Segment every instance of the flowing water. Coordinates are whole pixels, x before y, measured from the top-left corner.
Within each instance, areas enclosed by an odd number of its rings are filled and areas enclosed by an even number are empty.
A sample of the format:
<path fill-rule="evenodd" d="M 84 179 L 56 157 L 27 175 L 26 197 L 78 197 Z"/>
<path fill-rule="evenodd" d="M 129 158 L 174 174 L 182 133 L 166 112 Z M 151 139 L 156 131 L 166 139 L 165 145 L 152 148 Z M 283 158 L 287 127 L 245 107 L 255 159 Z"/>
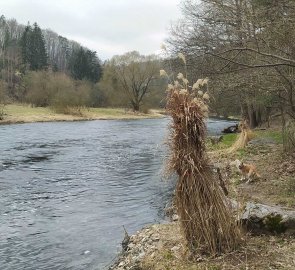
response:
<path fill-rule="evenodd" d="M 0 126 L 0 269 L 9 270 L 104 269 L 113 259 L 120 250 L 120 243 L 124 235 L 122 225 L 131 233 L 148 224 L 164 221 L 163 209 L 170 197 L 174 182 L 161 179 L 165 155 L 164 139 L 167 134 L 168 119 L 147 120 L 38 123 Z M 229 122 L 209 120 L 208 127 L 210 134 L 218 134 Z"/>

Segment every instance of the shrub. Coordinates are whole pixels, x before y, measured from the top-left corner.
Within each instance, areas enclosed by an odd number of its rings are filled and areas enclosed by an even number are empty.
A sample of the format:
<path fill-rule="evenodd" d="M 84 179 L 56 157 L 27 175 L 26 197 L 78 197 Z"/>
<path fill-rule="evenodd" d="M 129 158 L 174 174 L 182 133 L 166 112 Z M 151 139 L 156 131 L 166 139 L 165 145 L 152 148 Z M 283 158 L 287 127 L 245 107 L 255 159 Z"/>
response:
<path fill-rule="evenodd" d="M 55 83 L 54 82 L 55 93 L 50 103 L 51 108 L 56 112 L 58 113 L 73 114 L 80 114 L 80 109 L 77 109 L 78 105 L 78 96 L 76 92 L 74 81 L 70 78 L 65 75 L 62 75 L 62 77 L 57 76 Z"/>
<path fill-rule="evenodd" d="M 91 83 L 87 81 L 76 81 L 71 78 L 65 74 L 61 73 L 56 73 L 45 71 L 36 71 L 28 73 L 25 77 L 25 83 L 27 90 L 26 101 L 30 103 L 34 106 L 50 106 L 55 112 L 62 113 L 70 114 L 81 115 L 81 108 L 91 106 L 91 94 L 93 90 L 93 87 Z"/>
<path fill-rule="evenodd" d="M 52 79 L 51 74 L 45 71 L 32 71 L 25 75 L 24 79 L 24 83 L 27 90 L 26 98 L 25 99 L 26 101 L 34 106 L 39 107 L 44 107 L 49 105 L 51 99 L 54 94 L 52 87 Z"/>

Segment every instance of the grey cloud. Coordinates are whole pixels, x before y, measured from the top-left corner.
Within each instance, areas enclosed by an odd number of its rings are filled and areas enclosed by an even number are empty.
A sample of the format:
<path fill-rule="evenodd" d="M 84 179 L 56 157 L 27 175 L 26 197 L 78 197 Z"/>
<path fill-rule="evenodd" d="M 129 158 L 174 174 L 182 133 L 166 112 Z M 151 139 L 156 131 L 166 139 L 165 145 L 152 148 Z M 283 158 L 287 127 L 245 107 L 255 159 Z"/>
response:
<path fill-rule="evenodd" d="M 167 32 L 166 30 L 169 25 L 171 20 L 177 20 L 180 15 L 178 4 L 179 0 L 164 0 L 160 1 L 152 0 L 147 1 L 139 0 L 109 0 L 108 2 L 99 0 L 54 0 L 48 1 L 26 0 L 0 0 L 1 12 L 8 18 L 15 17 L 20 23 L 33 22 L 37 21 L 42 28 L 49 28 L 61 35 L 74 39 L 93 50 L 97 51 L 99 56 L 103 58 L 108 58 L 115 54 L 133 50 L 137 50 L 145 54 L 154 52 L 158 49 L 163 38 Z"/>

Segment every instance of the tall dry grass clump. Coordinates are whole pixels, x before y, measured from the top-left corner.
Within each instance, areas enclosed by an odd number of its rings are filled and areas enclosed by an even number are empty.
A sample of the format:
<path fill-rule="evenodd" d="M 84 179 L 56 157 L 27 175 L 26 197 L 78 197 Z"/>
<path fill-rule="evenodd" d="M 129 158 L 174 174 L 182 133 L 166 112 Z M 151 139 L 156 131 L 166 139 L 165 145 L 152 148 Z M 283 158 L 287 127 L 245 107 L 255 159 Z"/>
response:
<path fill-rule="evenodd" d="M 246 120 L 244 120 L 239 124 L 239 128 L 241 132 L 238 136 L 237 140 L 234 143 L 229 149 L 228 152 L 231 153 L 236 151 L 236 150 L 245 148 L 250 140 L 253 139 L 254 135 L 248 124 Z"/>
<path fill-rule="evenodd" d="M 177 173 L 178 179 L 176 190 L 176 205 L 180 220 L 182 229 L 189 248 L 193 252 L 202 252 L 213 255 L 235 249 L 239 241 L 239 231 L 232 213 L 231 208 L 210 167 L 208 158 L 206 154 L 205 143 L 206 130 L 205 119 L 208 112 L 207 102 L 209 98 L 208 93 L 200 89 L 207 84 L 209 79 L 199 80 L 191 87 L 188 86 L 188 81 L 182 74 L 178 74 L 178 81 L 168 85 L 167 104 L 167 110 L 172 119 L 169 142 L 171 153 L 171 157 L 169 163 L 169 169 Z"/>

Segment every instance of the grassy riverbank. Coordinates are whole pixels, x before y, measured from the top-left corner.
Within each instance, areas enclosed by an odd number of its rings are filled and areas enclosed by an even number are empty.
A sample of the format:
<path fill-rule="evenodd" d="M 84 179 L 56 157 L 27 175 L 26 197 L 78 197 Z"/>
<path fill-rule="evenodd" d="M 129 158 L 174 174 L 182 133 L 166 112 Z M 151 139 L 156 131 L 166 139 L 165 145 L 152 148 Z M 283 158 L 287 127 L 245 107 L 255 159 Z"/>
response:
<path fill-rule="evenodd" d="M 184 243 L 178 221 L 167 224 L 154 225 L 137 233 L 131 240 L 132 249 L 126 256 L 121 265 L 113 269 L 129 269 L 128 260 L 133 262 L 137 269 L 146 270 L 162 270 L 166 269 L 177 270 L 211 270 L 262 269 L 295 269 L 295 242 L 294 235 L 281 234 L 275 235 L 253 235 L 249 233 L 244 233 L 243 242 L 239 249 L 232 253 L 211 258 L 201 255 L 192 258 Z M 226 180 L 229 191 L 229 196 L 243 203 L 247 201 L 259 202 L 267 204 L 295 208 L 295 160 L 293 156 L 287 155 L 282 151 L 282 138 L 279 129 L 255 130 L 255 137 L 245 149 L 230 154 L 225 150 L 232 145 L 236 138 L 236 134 L 225 135 L 223 141 L 218 145 L 212 145 L 208 142 L 209 154 L 212 162 L 220 166 L 222 174 Z M 238 158 L 246 163 L 253 163 L 262 177 L 248 184 L 241 180 L 241 177 L 235 167 L 231 167 L 228 177 L 225 177 L 228 163 Z"/>
<path fill-rule="evenodd" d="M 134 112 L 118 108 L 98 108 L 82 109 L 78 112 L 76 111 L 71 114 L 67 114 L 57 113 L 47 107 L 32 107 L 28 105 L 15 104 L 12 104 L 5 106 L 4 111 L 3 120 L 0 120 L 0 124 L 26 123 L 39 122 L 62 121 L 80 121 L 84 120 L 115 119 L 137 119 L 154 118 L 158 118 L 163 116 L 160 110 L 150 110 L 150 112 L 146 114 L 142 113 L 134 113 Z"/>

